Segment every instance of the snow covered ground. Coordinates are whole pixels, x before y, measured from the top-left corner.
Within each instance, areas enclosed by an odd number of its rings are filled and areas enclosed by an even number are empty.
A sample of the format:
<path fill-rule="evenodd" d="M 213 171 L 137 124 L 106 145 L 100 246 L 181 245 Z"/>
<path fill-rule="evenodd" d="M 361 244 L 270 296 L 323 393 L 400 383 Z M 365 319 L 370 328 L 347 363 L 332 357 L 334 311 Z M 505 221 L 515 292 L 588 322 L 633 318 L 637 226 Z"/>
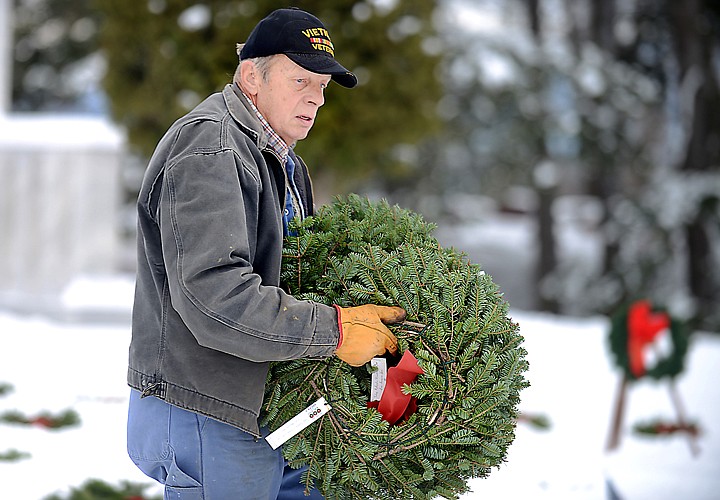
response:
<path fill-rule="evenodd" d="M 631 424 L 655 418 L 674 419 L 674 410 L 666 385 L 644 382 L 632 387 L 628 395 L 621 445 L 616 451 L 607 454 L 605 447 L 619 375 L 611 363 L 606 348 L 607 322 L 602 318 L 579 320 L 518 311 L 510 313 L 521 325 L 531 367 L 527 375 L 532 386 L 522 393 L 521 410 L 529 415 L 543 415 L 552 422 L 549 430 L 540 430 L 521 422 L 506 463 L 487 478 L 472 481 L 472 491 L 463 500 L 506 498 L 540 499 L 707 500 L 720 498 L 720 395 L 716 386 L 720 356 L 720 335 L 699 334 L 692 339 L 687 361 L 688 369 L 677 381 L 689 417 L 700 425 L 699 454 L 694 457 L 685 437 L 645 438 L 631 434 Z M 13 409 L 28 415 L 46 410 L 56 413 L 71 407 L 79 413 L 82 425 L 57 431 L 0 423 L 0 454 L 12 448 L 31 454 L 30 458 L 14 462 L 0 462 L 0 498 L 11 500 L 38 500 L 53 492 L 65 492 L 93 477 L 118 485 L 120 480 L 150 483 L 126 457 L 124 433 L 128 392 L 125 381 L 127 347 L 130 333 L 127 320 L 132 294 L 132 280 L 121 277 L 106 279 L 77 281 L 65 296 L 65 305 L 79 317 L 91 317 L 92 322 L 54 320 L 50 318 L 22 316 L 0 311 L 0 383 L 10 383 L 15 390 L 0 399 L 0 413 Z M 113 321 L 100 321 L 108 312 Z"/>

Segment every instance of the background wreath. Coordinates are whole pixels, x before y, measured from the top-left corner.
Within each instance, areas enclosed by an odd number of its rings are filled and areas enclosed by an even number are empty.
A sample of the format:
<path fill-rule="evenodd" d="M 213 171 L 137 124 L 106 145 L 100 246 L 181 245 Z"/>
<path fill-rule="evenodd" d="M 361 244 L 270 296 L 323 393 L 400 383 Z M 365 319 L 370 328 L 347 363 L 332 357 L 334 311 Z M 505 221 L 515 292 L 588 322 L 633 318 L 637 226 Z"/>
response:
<path fill-rule="evenodd" d="M 684 369 L 684 362 L 688 347 L 688 337 L 684 323 L 669 315 L 665 308 L 654 306 L 647 301 L 637 301 L 627 305 L 617 312 L 611 319 L 611 328 L 609 334 L 609 343 L 616 365 L 621 369 L 628 380 L 636 380 L 644 378 L 661 379 L 666 377 L 673 378 L 679 375 Z M 651 314 L 661 314 L 667 316 L 670 335 L 671 347 L 668 353 L 658 361 L 655 365 L 640 372 L 634 370 L 631 364 L 631 357 L 629 345 L 629 333 L 628 320 L 631 308 L 644 302 L 649 303 Z"/>
<path fill-rule="evenodd" d="M 431 234 L 435 226 L 424 221 L 418 214 L 353 195 L 321 208 L 315 216 L 291 225 L 296 235 L 286 239 L 283 258 L 282 282 L 295 297 L 344 306 L 362 304 L 399 305 L 408 311 L 408 321 L 393 328 L 402 352 L 411 351 L 424 372 L 402 391 L 416 399 L 417 410 L 395 426 L 385 421 L 376 409 L 368 407 L 371 374 L 367 367 L 353 368 L 335 358 L 272 363 L 263 408 L 262 423 L 275 430 L 322 396 L 334 409 L 283 445 L 283 454 L 292 467 L 309 466 L 303 479 L 307 485 L 314 484 L 329 499 L 405 499 L 456 498 L 467 489 L 468 478 L 485 476 L 506 459 L 507 448 L 514 439 L 519 391 L 529 385 L 523 375 L 528 367 L 518 325 L 508 317 L 508 306 L 490 277 L 456 250 L 442 248 Z"/>

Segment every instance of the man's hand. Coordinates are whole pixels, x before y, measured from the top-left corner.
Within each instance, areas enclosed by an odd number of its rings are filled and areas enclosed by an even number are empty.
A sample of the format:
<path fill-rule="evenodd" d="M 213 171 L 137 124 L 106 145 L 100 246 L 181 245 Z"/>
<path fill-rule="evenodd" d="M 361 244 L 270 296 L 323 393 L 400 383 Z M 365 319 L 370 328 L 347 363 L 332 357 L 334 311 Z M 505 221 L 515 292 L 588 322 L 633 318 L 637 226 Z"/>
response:
<path fill-rule="evenodd" d="M 374 357 L 382 354 L 387 350 L 393 354 L 397 353 L 397 339 L 385 325 L 399 322 L 405 319 L 406 314 L 405 310 L 399 307 L 388 307 L 369 304 L 360 306 L 345 308 L 335 306 L 338 312 L 340 331 L 340 341 L 335 354 L 343 361 L 352 366 L 360 366 L 368 362 Z"/>

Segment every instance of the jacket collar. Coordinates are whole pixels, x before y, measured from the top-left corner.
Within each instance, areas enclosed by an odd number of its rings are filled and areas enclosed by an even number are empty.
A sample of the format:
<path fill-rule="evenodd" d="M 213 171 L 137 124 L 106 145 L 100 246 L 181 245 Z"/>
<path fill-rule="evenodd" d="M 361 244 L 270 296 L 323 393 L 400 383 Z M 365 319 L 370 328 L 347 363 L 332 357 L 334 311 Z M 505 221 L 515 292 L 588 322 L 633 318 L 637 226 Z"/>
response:
<path fill-rule="evenodd" d="M 229 113 L 242 129 L 256 141 L 258 148 L 265 149 L 268 144 L 268 136 L 264 130 L 261 123 L 245 98 L 242 96 L 241 91 L 237 85 L 233 83 L 225 86 L 222 92 Z"/>

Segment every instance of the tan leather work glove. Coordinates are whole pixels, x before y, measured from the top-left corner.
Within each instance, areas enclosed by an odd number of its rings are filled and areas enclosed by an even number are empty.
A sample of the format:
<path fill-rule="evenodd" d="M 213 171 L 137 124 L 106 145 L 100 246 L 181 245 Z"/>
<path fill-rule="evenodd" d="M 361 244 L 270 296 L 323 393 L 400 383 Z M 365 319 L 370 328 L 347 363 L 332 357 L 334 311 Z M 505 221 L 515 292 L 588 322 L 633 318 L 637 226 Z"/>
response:
<path fill-rule="evenodd" d="M 352 366 L 361 366 L 369 361 L 374 357 L 383 354 L 387 350 L 394 354 L 397 353 L 397 339 L 385 325 L 399 322 L 405 319 L 406 314 L 405 310 L 399 307 L 390 307 L 368 304 L 355 307 L 343 308 L 336 305 L 340 330 L 340 340 L 335 354 L 343 361 Z"/>

